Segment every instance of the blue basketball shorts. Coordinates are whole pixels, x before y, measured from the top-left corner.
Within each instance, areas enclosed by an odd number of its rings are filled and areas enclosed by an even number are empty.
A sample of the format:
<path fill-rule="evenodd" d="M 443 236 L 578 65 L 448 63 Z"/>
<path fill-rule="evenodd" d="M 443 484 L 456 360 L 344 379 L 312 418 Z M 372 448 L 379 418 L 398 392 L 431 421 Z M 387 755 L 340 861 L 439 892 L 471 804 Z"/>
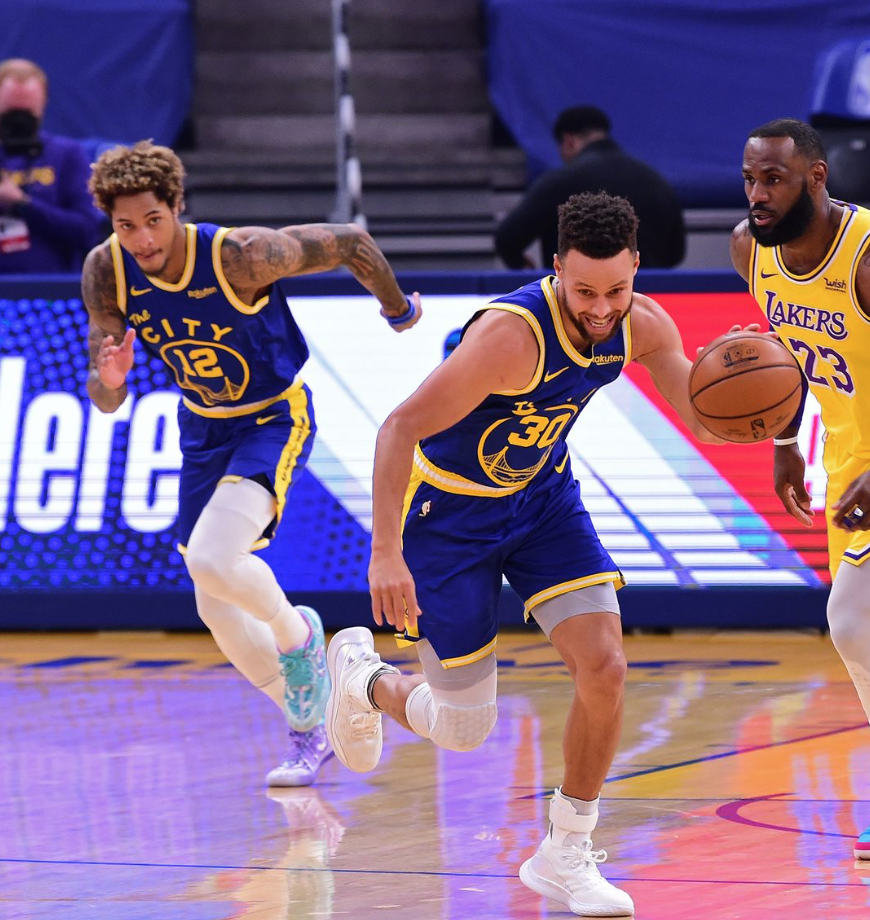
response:
<path fill-rule="evenodd" d="M 495 648 L 498 623 L 498 604 L 504 576 L 523 601 L 527 620 L 538 603 L 590 585 L 613 582 L 620 588 L 625 582 L 621 572 L 602 545 L 582 501 L 577 483 L 567 474 L 550 473 L 516 493 L 499 497 L 468 496 L 445 491 L 421 479 L 416 467 L 406 496 L 402 554 L 415 580 L 418 603 L 422 612 L 416 634 L 398 637 L 401 645 L 424 637 L 429 640 L 444 667 L 458 667 L 483 658 Z"/>
<path fill-rule="evenodd" d="M 270 489 L 277 499 L 276 516 L 253 548 L 264 548 L 273 536 L 282 516 L 289 490 L 302 474 L 313 444 L 316 427 L 309 387 L 303 384 L 289 389 L 281 398 L 255 413 L 221 418 L 199 416 L 180 402 L 179 409 L 180 444 L 183 458 L 179 484 L 178 549 L 184 552 L 196 521 L 219 484 L 248 478 L 254 479 Z"/>

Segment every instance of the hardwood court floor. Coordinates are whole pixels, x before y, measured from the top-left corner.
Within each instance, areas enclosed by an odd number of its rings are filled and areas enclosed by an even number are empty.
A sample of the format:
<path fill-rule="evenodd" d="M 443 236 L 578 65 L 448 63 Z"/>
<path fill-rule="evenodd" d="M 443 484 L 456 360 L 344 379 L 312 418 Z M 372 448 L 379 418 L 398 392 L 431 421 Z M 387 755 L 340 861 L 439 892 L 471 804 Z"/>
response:
<path fill-rule="evenodd" d="M 517 865 L 535 849 L 544 831 L 548 793 L 561 776 L 560 734 L 571 685 L 550 647 L 532 630 L 501 637 L 500 721 L 483 749 L 464 755 L 437 750 L 390 724 L 380 770 L 360 777 L 330 760 L 315 788 L 281 791 L 264 789 L 263 776 L 282 757 L 281 715 L 227 666 L 207 635 L 118 634 L 59 636 L 0 634 L 0 920 L 185 920 L 346 918 L 350 920 L 526 920 L 570 915 L 524 888 L 516 877 Z M 605 788 L 596 843 L 610 852 L 603 872 L 633 895 L 639 920 L 730 920 L 792 916 L 846 920 L 870 916 L 870 867 L 852 862 L 852 836 L 870 822 L 870 736 L 855 694 L 827 639 L 808 634 L 720 634 L 627 638 L 630 669 L 623 743 Z M 394 662 L 402 658 L 385 639 L 381 649 Z"/>

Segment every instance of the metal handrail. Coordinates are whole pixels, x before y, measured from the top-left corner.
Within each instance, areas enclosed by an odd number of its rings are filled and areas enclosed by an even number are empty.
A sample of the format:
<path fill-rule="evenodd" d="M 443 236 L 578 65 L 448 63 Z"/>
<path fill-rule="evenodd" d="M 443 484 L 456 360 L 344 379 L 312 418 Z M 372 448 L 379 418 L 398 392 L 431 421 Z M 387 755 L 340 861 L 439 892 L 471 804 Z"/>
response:
<path fill-rule="evenodd" d="M 335 75 L 336 151 L 336 199 L 333 220 L 340 223 L 352 222 L 366 228 L 366 219 L 362 211 L 362 189 L 361 166 L 356 151 L 355 137 L 356 123 L 354 102 L 350 87 L 351 63 L 350 45 L 348 35 L 348 13 L 350 0 L 333 0 L 333 40 Z"/>

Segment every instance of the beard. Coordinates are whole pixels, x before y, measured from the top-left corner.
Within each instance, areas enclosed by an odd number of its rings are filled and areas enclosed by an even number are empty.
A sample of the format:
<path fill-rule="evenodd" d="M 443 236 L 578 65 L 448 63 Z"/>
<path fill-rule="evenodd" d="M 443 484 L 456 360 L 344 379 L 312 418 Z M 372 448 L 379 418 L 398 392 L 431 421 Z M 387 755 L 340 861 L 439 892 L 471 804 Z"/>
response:
<path fill-rule="evenodd" d="M 751 212 L 748 219 L 750 233 L 759 245 L 767 248 L 779 246 L 789 243 L 799 238 L 806 232 L 816 213 L 815 205 L 812 198 L 808 192 L 807 182 L 804 181 L 800 195 L 792 206 L 773 226 L 767 227 L 757 225 Z M 765 211 L 764 207 L 756 210 Z"/>
<path fill-rule="evenodd" d="M 567 317 L 580 335 L 584 344 L 580 351 L 584 351 L 589 347 L 603 344 L 616 337 L 620 330 L 624 318 L 630 313 L 632 304 L 623 313 L 618 315 L 611 329 L 606 333 L 599 335 L 591 331 L 586 325 L 581 317 L 574 316 L 567 307 L 567 299 L 560 285 L 557 294 L 557 300 L 560 305 L 563 317 Z"/>

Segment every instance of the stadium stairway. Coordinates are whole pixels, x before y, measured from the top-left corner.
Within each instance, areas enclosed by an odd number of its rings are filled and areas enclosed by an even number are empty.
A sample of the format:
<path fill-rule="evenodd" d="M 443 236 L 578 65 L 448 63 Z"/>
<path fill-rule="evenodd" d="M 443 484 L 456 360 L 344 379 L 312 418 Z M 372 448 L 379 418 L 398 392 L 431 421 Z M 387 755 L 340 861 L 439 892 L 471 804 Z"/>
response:
<path fill-rule="evenodd" d="M 413 4 L 398 4 L 391 0 L 351 0 L 348 29 L 352 52 L 351 86 L 357 111 L 357 146 L 362 165 L 363 209 L 371 230 L 397 269 L 497 269 L 491 237 L 498 217 L 515 200 L 525 181 L 525 157 L 517 148 L 493 146 L 492 115 L 486 88 L 482 24 L 477 0 L 421 0 Z M 328 219 L 334 206 L 336 177 L 331 5 L 325 0 L 245 0 L 217 0 L 197 6 L 197 80 L 193 119 L 197 148 L 183 155 L 189 172 L 188 196 L 193 218 L 234 225 L 254 223 L 272 226 Z"/>

